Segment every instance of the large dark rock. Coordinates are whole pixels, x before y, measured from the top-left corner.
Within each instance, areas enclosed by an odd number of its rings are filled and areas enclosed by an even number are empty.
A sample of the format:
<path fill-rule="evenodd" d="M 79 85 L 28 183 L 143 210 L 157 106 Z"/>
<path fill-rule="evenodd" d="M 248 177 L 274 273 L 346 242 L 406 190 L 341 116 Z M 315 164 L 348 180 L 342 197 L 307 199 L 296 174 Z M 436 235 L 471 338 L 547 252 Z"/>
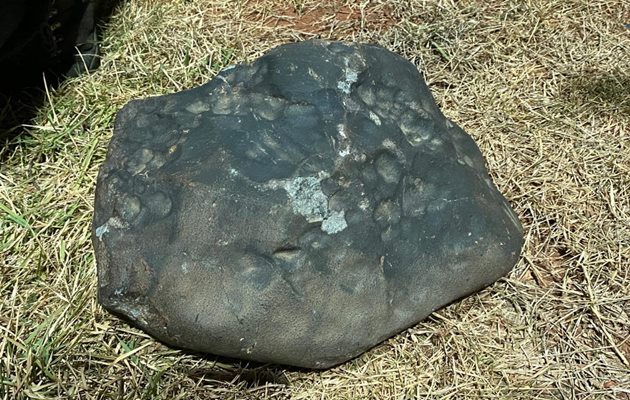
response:
<path fill-rule="evenodd" d="M 523 239 L 519 220 L 491 181 L 474 140 L 441 114 L 415 66 L 379 46 L 310 41 L 277 47 L 252 64 L 227 68 L 208 84 L 181 93 L 129 102 L 118 115 L 114 135 L 97 183 L 93 240 L 97 258 L 100 302 L 110 311 L 124 316 L 155 337 L 174 346 L 238 358 L 324 369 L 349 359 L 420 320 L 447 303 L 485 287 L 507 273 L 518 258 Z"/>

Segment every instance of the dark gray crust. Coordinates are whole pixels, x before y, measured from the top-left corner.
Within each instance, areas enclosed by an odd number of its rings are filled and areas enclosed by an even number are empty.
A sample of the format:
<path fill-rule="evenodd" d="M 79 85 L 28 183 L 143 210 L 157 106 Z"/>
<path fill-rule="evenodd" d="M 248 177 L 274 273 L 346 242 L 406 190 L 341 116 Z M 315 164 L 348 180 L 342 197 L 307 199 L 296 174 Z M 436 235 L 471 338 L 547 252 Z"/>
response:
<path fill-rule="evenodd" d="M 275 48 L 251 64 L 224 69 L 208 84 L 180 93 L 130 102 L 119 112 L 106 160 L 98 175 L 93 231 L 99 282 L 99 300 L 106 309 L 124 316 L 148 333 L 170 345 L 225 356 L 312 368 L 326 368 L 348 360 L 403 329 L 417 323 L 442 306 L 489 285 L 508 272 L 517 261 L 523 241 L 522 228 L 514 212 L 490 180 L 481 154 L 471 137 L 442 115 L 415 65 L 381 47 L 321 41 L 307 41 Z"/>

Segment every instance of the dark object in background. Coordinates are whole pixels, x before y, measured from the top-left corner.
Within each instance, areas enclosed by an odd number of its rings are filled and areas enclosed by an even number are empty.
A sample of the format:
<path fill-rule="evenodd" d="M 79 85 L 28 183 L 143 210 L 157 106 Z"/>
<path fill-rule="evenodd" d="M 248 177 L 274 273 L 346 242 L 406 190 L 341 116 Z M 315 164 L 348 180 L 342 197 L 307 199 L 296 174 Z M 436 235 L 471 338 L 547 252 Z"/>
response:
<path fill-rule="evenodd" d="M 21 122 L 14 116 L 6 115 L 9 111 L 20 114 L 20 110 L 15 110 L 15 105 L 22 103 L 27 108 L 41 98 L 38 94 L 43 87 L 43 74 L 45 73 L 48 84 L 55 85 L 64 77 L 77 75 L 88 70 L 94 70 L 99 64 L 96 24 L 110 14 L 116 1 L 112 0 L 1 0 L 0 5 L 0 125 L 5 127 Z"/>
<path fill-rule="evenodd" d="M 421 320 L 440 307 L 487 286 L 506 274 L 518 259 L 523 240 L 521 225 L 512 209 L 490 180 L 482 155 L 472 139 L 462 129 L 442 115 L 415 65 L 380 47 L 320 41 L 310 41 L 277 47 L 252 64 L 223 69 L 210 83 L 180 93 L 130 102 L 119 112 L 108 154 L 97 181 L 93 230 L 101 304 L 166 343 L 184 348 L 237 358 L 323 369 L 347 360 Z"/>

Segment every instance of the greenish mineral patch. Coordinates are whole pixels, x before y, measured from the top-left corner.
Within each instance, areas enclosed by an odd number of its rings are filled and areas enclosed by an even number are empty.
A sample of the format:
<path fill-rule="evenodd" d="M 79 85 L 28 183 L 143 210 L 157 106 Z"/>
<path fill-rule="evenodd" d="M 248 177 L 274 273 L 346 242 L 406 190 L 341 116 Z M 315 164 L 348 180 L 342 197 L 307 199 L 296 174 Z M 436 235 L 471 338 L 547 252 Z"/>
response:
<path fill-rule="evenodd" d="M 328 208 L 328 199 L 321 189 L 320 181 L 315 177 L 298 177 L 286 182 L 284 187 L 289 196 L 290 202 L 294 212 L 305 217 L 309 223 L 322 222 L 321 228 L 325 233 L 334 234 L 346 229 L 347 224 L 345 220 L 344 211 L 333 211 Z"/>
<path fill-rule="evenodd" d="M 345 219 L 345 211 L 332 211 L 326 219 L 322 223 L 321 229 L 325 232 L 330 234 L 334 234 L 339 232 L 343 230 L 347 227 L 347 223 Z"/>
<path fill-rule="evenodd" d="M 321 189 L 321 185 L 317 178 L 313 177 L 298 177 L 286 183 L 285 189 L 289 195 L 294 212 L 304 216 L 310 222 L 315 222 L 322 221 L 328 214 L 327 198 Z"/>

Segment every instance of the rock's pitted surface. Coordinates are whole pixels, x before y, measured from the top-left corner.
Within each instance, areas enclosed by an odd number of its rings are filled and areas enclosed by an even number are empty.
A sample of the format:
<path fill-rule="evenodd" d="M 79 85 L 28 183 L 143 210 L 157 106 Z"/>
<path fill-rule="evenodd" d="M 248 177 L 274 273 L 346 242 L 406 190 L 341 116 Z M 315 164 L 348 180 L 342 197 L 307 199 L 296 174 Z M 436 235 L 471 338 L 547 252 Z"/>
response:
<path fill-rule="evenodd" d="M 98 268 L 100 302 L 110 311 L 123 315 L 155 337 L 175 346 L 232 357 L 322 369 L 343 362 L 420 320 L 447 303 L 485 287 L 508 272 L 518 258 L 523 239 L 519 220 L 490 180 L 482 156 L 471 138 L 440 112 L 415 66 L 381 47 L 318 41 L 310 41 L 277 47 L 252 64 L 227 68 L 206 85 L 176 94 L 130 102 L 118 115 L 107 158 L 98 178 L 93 236 Z"/>

